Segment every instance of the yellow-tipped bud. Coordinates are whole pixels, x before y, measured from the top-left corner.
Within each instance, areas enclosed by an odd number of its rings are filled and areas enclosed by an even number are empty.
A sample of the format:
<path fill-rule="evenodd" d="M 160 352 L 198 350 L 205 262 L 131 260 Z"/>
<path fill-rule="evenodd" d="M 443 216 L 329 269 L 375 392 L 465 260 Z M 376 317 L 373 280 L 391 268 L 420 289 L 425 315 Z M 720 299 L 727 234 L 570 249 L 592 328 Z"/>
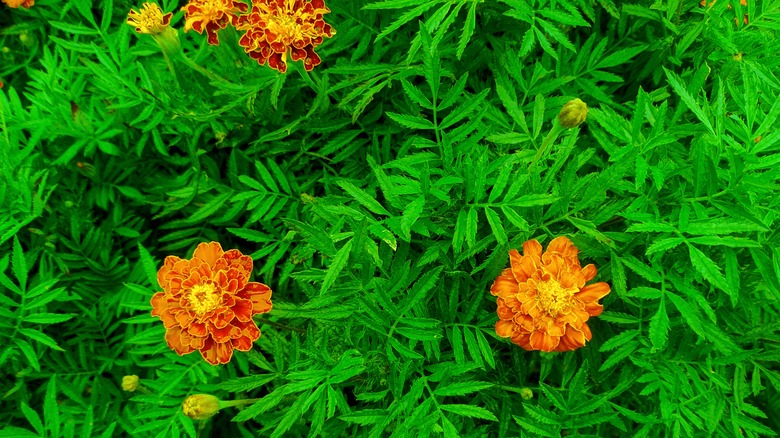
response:
<path fill-rule="evenodd" d="M 196 420 L 205 420 L 216 414 L 220 409 L 220 401 L 216 396 L 205 394 L 196 394 L 186 398 L 182 405 L 182 410 L 185 415 Z"/>
<path fill-rule="evenodd" d="M 122 382 L 122 388 L 124 391 L 133 392 L 139 387 L 139 377 L 136 375 L 128 375 L 123 377 Z"/>
<path fill-rule="evenodd" d="M 578 98 L 576 98 L 566 103 L 559 114 L 558 119 L 562 127 L 567 128 L 573 128 L 581 124 L 586 120 L 588 112 L 588 108 L 585 102 Z"/>
<path fill-rule="evenodd" d="M 525 400 L 529 400 L 529 399 L 533 398 L 533 393 L 531 389 L 527 388 L 522 388 L 520 391 L 521 398 Z"/>

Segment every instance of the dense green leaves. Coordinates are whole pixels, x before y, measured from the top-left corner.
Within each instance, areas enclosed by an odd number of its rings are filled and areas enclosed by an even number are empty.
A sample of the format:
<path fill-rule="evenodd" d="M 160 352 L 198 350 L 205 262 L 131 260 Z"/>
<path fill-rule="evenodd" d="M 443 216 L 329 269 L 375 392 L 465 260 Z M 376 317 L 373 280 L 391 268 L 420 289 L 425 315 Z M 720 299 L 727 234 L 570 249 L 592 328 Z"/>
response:
<path fill-rule="evenodd" d="M 288 51 L 286 75 L 259 64 L 237 45 L 244 31 L 220 29 L 218 46 L 207 45 L 203 34 L 177 32 L 180 48 L 163 57 L 155 38 L 126 25 L 126 11 L 142 4 L 79 0 L 54 9 L 36 4 L 29 10 L 0 7 L 0 364 L 11 378 L 3 391 L 0 436 L 368 436 L 682 436 L 768 437 L 779 431 L 778 304 L 780 297 L 779 182 L 780 144 L 780 90 L 776 4 L 757 2 L 618 4 L 611 1 L 415 0 L 328 1 L 323 19 L 338 32 L 315 48 L 321 63 L 308 72 Z M 184 297 L 151 315 L 151 296 L 162 288 L 157 273 L 168 256 L 189 259 L 199 243 L 214 241 L 254 259 L 249 279 L 272 288 L 273 311 L 253 318 L 262 334 L 247 352 L 234 347 L 229 365 L 211 366 L 196 352 L 179 356 L 171 347 L 188 316 L 169 312 L 199 299 L 186 282 Z M 496 334 L 498 299 L 490 293 L 494 279 L 509 266 L 508 252 L 532 238 L 546 246 L 556 236 L 567 236 L 577 245 L 580 265 L 597 267 L 594 282 L 607 282 L 612 291 L 566 328 L 586 323 L 591 335 L 583 348 L 568 352 L 525 351 L 522 333 Z M 205 421 L 193 421 L 180 411 L 183 398 L 199 392 L 238 402 Z M 588 103 L 585 123 L 565 130 L 556 119 L 561 108 L 574 97 Z M 519 303 L 505 296 L 500 312 L 544 314 L 541 293 Z M 141 377 L 134 393 L 121 389 L 124 375 Z M 161 281 L 177 287 L 188 280 L 168 272 Z M 536 319 L 536 331 L 560 330 Z M 189 280 L 213 274 L 201 267 Z M 178 32 L 187 17 L 173 17 Z M 167 14 L 182 6 L 160 5 Z"/>

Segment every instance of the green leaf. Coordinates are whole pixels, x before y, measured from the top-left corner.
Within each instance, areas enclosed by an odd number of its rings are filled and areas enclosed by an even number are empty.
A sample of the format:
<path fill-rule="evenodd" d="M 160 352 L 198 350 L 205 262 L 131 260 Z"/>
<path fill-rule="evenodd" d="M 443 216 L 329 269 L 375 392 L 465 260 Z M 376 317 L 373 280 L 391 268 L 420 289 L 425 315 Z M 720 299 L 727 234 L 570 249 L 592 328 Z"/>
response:
<path fill-rule="evenodd" d="M 336 183 L 346 192 L 354 198 L 367 209 L 373 213 L 389 216 L 390 214 L 375 198 L 367 194 L 366 192 L 347 181 L 341 180 Z"/>
<path fill-rule="evenodd" d="M 352 248 L 354 238 L 348 241 L 336 254 L 326 273 L 320 292 L 321 295 L 328 291 L 338 278 L 339 275 L 346 265 Z"/>
<path fill-rule="evenodd" d="M 552 438 L 559 437 L 560 435 L 557 431 L 553 432 L 548 430 L 541 426 L 532 422 L 525 418 L 512 415 L 513 419 L 524 429 L 530 432 L 535 436 L 540 436 Z"/>
<path fill-rule="evenodd" d="M 655 350 L 662 350 L 665 348 L 668 336 L 668 332 L 670 328 L 668 315 L 667 315 L 665 307 L 665 299 L 662 297 L 657 311 L 650 321 L 649 328 L 649 336 Z"/>
<path fill-rule="evenodd" d="M 472 35 L 475 28 L 476 18 L 476 11 L 477 3 L 475 2 L 470 6 L 458 44 L 456 55 L 457 59 L 460 60 L 465 49 Z"/>
<path fill-rule="evenodd" d="M 17 331 L 27 337 L 31 339 L 39 342 L 55 350 L 61 351 L 65 351 L 57 345 L 55 341 L 47 335 L 37 330 L 26 328 L 22 328 Z"/>
<path fill-rule="evenodd" d="M 493 234 L 500 246 L 501 245 L 508 245 L 508 239 L 505 231 L 502 225 L 499 217 L 495 211 L 489 207 L 485 207 L 485 213 L 489 224 Z"/>
<path fill-rule="evenodd" d="M 395 113 L 391 112 L 387 112 L 388 117 L 398 123 L 404 127 L 414 129 L 435 129 L 436 127 L 432 122 L 428 120 L 421 117 L 402 114 Z"/>
<path fill-rule="evenodd" d="M 488 420 L 493 421 L 498 421 L 497 417 L 490 411 L 482 407 L 473 405 L 461 404 L 444 404 L 439 406 L 440 410 L 451 412 L 463 416 Z"/>
<path fill-rule="evenodd" d="M 669 83 L 685 104 L 705 126 L 711 135 L 716 136 L 715 131 L 709 119 L 691 94 L 687 90 L 679 76 L 664 67 L 662 67 L 666 74 Z"/>
<path fill-rule="evenodd" d="M 28 271 L 27 263 L 21 246 L 17 236 L 14 236 L 13 243 L 13 250 L 11 262 L 14 275 L 18 282 L 22 291 L 26 290 Z"/>
<path fill-rule="evenodd" d="M 37 371 L 41 370 L 38 358 L 36 353 L 30 344 L 25 341 L 26 340 L 15 338 L 14 342 L 17 346 L 22 352 L 28 360 L 31 366 Z"/>
<path fill-rule="evenodd" d="M 428 291 L 437 285 L 439 275 L 443 269 L 443 265 L 436 268 L 425 273 L 414 285 L 405 300 L 401 304 L 398 314 L 401 315 L 405 315 L 413 306 L 426 297 Z"/>
<path fill-rule="evenodd" d="M 730 292 L 725 278 L 716 264 L 706 255 L 701 251 L 692 245 L 688 245 L 690 257 L 692 263 L 694 267 L 705 279 L 716 287 L 728 293 Z"/>
<path fill-rule="evenodd" d="M 647 248 L 646 253 L 648 256 L 657 252 L 665 252 L 676 247 L 681 243 L 686 242 L 685 238 L 679 237 L 673 237 L 657 240 L 656 240 Z"/>
<path fill-rule="evenodd" d="M 149 281 L 149 284 L 156 288 L 157 285 L 157 271 L 156 264 L 154 260 L 150 254 L 140 242 L 138 242 L 139 260 L 146 275 Z"/>
<path fill-rule="evenodd" d="M 52 436 L 56 437 L 60 436 L 60 423 L 59 414 L 60 416 L 57 400 L 57 395 L 56 374 L 50 378 L 46 388 L 46 393 L 44 399 L 44 406 L 43 406 L 45 425 L 46 429 L 50 431 Z"/>
<path fill-rule="evenodd" d="M 493 355 L 493 351 L 481 329 L 475 329 L 475 333 L 478 345 L 481 352 L 483 358 L 487 363 L 490 368 L 495 369 L 495 360 Z"/>
<path fill-rule="evenodd" d="M 44 313 L 28 314 L 23 318 L 24 322 L 30 323 L 43 324 L 51 324 L 63 322 L 73 318 L 77 314 L 64 314 Z"/>
<path fill-rule="evenodd" d="M 39 415 L 36 411 L 30 408 L 23 400 L 20 405 L 20 409 L 23 414 L 28 421 L 33 427 L 37 433 L 41 436 L 45 435 L 44 427 Z"/>
<path fill-rule="evenodd" d="M 493 383 L 481 381 L 468 381 L 466 382 L 457 382 L 438 385 L 434 391 L 434 395 L 441 396 L 460 396 L 484 390 L 493 387 Z"/>

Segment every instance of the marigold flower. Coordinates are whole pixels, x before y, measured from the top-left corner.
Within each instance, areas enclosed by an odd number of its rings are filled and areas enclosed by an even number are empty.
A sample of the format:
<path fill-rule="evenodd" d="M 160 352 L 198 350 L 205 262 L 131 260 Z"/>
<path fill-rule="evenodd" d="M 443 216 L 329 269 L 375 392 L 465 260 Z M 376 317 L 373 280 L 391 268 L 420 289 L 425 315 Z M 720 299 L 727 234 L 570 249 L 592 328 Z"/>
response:
<path fill-rule="evenodd" d="M 557 237 L 548 244 L 547 251 L 543 253 L 541 244 L 535 240 L 526 241 L 523 245 L 524 255 L 520 255 L 517 250 L 510 250 L 510 268 L 505 269 L 496 279 L 490 293 L 497 297 L 497 313 L 500 319 L 496 324 L 496 333 L 527 350 L 556 351 L 570 351 L 581 347 L 593 337 L 586 321 L 592 316 L 600 315 L 604 307 L 597 302 L 610 292 L 609 284 L 602 282 L 584 285 L 596 276 L 597 270 L 593 263 L 581 268 L 578 258 L 578 250 L 567 237 Z"/>
<path fill-rule="evenodd" d="M 246 13 L 248 10 L 248 5 L 239 1 L 229 0 L 190 0 L 181 10 L 185 12 L 185 18 L 184 31 L 186 32 L 192 29 L 201 34 L 205 31 L 207 35 L 207 40 L 210 45 L 219 45 L 217 31 L 224 29 L 230 24 L 235 26 L 238 18 L 238 13 Z"/>
<path fill-rule="evenodd" d="M 140 378 L 136 375 L 127 375 L 123 377 L 121 386 L 123 390 L 129 392 L 133 392 L 137 390 L 139 386 Z"/>
<path fill-rule="evenodd" d="M 315 53 L 314 48 L 323 42 L 324 37 L 332 37 L 337 31 L 324 21 L 323 15 L 330 12 L 323 0 L 256 0 L 249 15 L 240 16 L 237 29 L 245 32 L 239 42 L 247 54 L 262 66 L 267 62 L 270 67 L 282 73 L 286 73 L 288 52 L 292 61 L 303 60 L 305 71 L 310 71 L 321 62 L 321 58 Z"/>
<path fill-rule="evenodd" d="M 2 0 L 3 2 L 11 8 L 17 8 L 22 7 L 26 9 L 28 9 L 32 6 L 34 5 L 34 0 Z"/>
<path fill-rule="evenodd" d="M 164 265 L 157 273 L 158 282 L 163 289 L 151 298 L 152 316 L 160 317 L 166 328 L 165 338 L 170 348 L 182 355 L 198 350 L 206 361 L 214 365 L 230 362 L 234 348 L 240 351 L 249 351 L 260 336 L 260 331 L 251 317 L 268 312 L 272 309 L 270 288 L 264 284 L 248 281 L 253 268 L 252 259 L 235 249 L 224 251 L 218 242 L 200 243 L 190 260 L 170 256 L 165 259 Z"/>
<path fill-rule="evenodd" d="M 136 33 L 155 35 L 165 32 L 169 26 L 172 13 L 164 14 L 156 3 L 144 2 L 139 13 L 134 9 L 130 10 L 126 23 L 135 28 Z"/>
<path fill-rule="evenodd" d="M 219 399 L 213 395 L 203 394 L 196 394 L 186 398 L 182 404 L 182 410 L 185 415 L 193 419 L 200 420 L 205 420 L 216 414 L 221 408 Z"/>

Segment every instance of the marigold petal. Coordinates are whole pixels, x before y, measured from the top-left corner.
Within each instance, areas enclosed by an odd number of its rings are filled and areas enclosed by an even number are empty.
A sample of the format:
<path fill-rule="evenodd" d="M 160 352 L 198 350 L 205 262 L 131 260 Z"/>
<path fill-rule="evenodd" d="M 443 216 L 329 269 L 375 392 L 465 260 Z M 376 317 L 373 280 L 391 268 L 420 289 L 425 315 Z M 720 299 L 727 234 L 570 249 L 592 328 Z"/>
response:
<path fill-rule="evenodd" d="M 597 301 L 605 296 L 610 293 L 611 290 L 609 284 L 603 282 L 600 282 L 588 285 L 587 285 L 580 290 L 580 292 L 576 293 L 575 296 L 585 303 L 593 302 Z"/>
<path fill-rule="evenodd" d="M 209 332 L 206 323 L 192 321 L 188 327 L 188 332 L 192 335 L 198 337 L 203 337 L 207 336 Z"/>
<path fill-rule="evenodd" d="M 158 284 L 165 290 L 167 284 L 169 280 L 165 276 L 172 271 L 176 263 L 181 260 L 179 257 L 173 256 L 169 256 L 165 258 L 163 266 L 158 270 L 157 277 Z"/>
<path fill-rule="evenodd" d="M 228 342 L 223 343 L 215 342 L 211 337 L 205 341 L 203 348 L 199 350 L 203 358 L 210 364 L 215 365 L 224 364 L 229 362 L 232 356 L 233 350 L 232 344 Z"/>
<path fill-rule="evenodd" d="M 491 287 L 490 291 L 491 295 L 504 297 L 514 295 L 518 293 L 518 283 L 512 275 L 511 269 L 505 269 L 496 279 Z"/>
<path fill-rule="evenodd" d="M 536 260 L 541 260 L 542 253 L 543 249 L 542 245 L 536 240 L 529 240 L 523 243 L 523 250 L 524 256 L 529 256 Z"/>
<path fill-rule="evenodd" d="M 241 322 L 247 322 L 252 320 L 253 308 L 254 307 L 252 301 L 248 299 L 237 298 L 235 303 L 232 307 L 232 311 L 233 311 L 237 320 Z"/>
<path fill-rule="evenodd" d="M 234 312 L 228 308 L 224 308 L 214 315 L 211 319 L 212 322 L 217 329 L 222 329 L 228 326 L 235 316 Z"/>
<path fill-rule="evenodd" d="M 272 292 L 268 286 L 264 284 L 256 282 L 249 282 L 240 292 L 236 294 L 239 298 L 243 298 L 251 300 L 253 307 L 253 315 L 265 313 L 269 312 L 272 308 L 271 298 Z"/>
<path fill-rule="evenodd" d="M 590 264 L 582 268 L 581 272 L 584 277 L 584 283 L 578 286 L 582 288 L 584 284 L 590 281 L 597 275 L 597 269 L 594 264 Z"/>
<path fill-rule="evenodd" d="M 207 243 L 200 243 L 197 247 L 193 255 L 193 257 L 201 260 L 207 264 L 212 267 L 215 266 L 216 262 L 224 253 L 224 252 L 219 242 L 214 241 Z"/>
<path fill-rule="evenodd" d="M 558 345 L 560 341 L 560 337 L 555 337 L 543 332 L 537 330 L 531 333 L 530 338 L 530 345 L 533 349 L 542 351 L 549 352 L 553 351 Z"/>
<path fill-rule="evenodd" d="M 562 254 L 566 254 L 570 252 L 573 244 L 569 238 L 565 236 L 559 236 L 550 241 L 547 247 L 547 252 L 557 252 Z"/>
<path fill-rule="evenodd" d="M 603 311 L 604 307 L 596 302 L 585 303 L 585 309 L 590 316 L 596 317 L 600 315 Z"/>
<path fill-rule="evenodd" d="M 534 350 L 531 345 L 530 340 L 530 333 L 517 330 L 511 338 L 512 342 L 524 349 L 530 351 Z"/>
<path fill-rule="evenodd" d="M 181 335 L 182 333 L 180 327 L 172 327 L 167 330 L 165 335 L 165 339 L 169 347 L 176 352 L 179 356 L 190 353 L 195 350 L 188 345 L 182 343 Z"/>
<path fill-rule="evenodd" d="M 158 292 L 153 295 L 150 301 L 152 307 L 151 316 L 160 316 L 161 313 L 166 310 L 168 306 L 166 294 L 163 292 Z"/>
<path fill-rule="evenodd" d="M 162 312 L 159 316 L 163 323 L 165 328 L 170 328 L 179 326 L 179 325 L 176 319 L 176 315 L 172 314 L 168 308 Z"/>
<path fill-rule="evenodd" d="M 499 320 L 495 326 L 495 330 L 498 336 L 505 338 L 512 336 L 514 330 L 515 324 L 511 321 L 503 320 Z"/>
<path fill-rule="evenodd" d="M 175 316 L 176 322 L 184 329 L 188 328 L 190 324 L 193 320 L 193 317 L 190 311 L 184 311 L 178 312 Z"/>

